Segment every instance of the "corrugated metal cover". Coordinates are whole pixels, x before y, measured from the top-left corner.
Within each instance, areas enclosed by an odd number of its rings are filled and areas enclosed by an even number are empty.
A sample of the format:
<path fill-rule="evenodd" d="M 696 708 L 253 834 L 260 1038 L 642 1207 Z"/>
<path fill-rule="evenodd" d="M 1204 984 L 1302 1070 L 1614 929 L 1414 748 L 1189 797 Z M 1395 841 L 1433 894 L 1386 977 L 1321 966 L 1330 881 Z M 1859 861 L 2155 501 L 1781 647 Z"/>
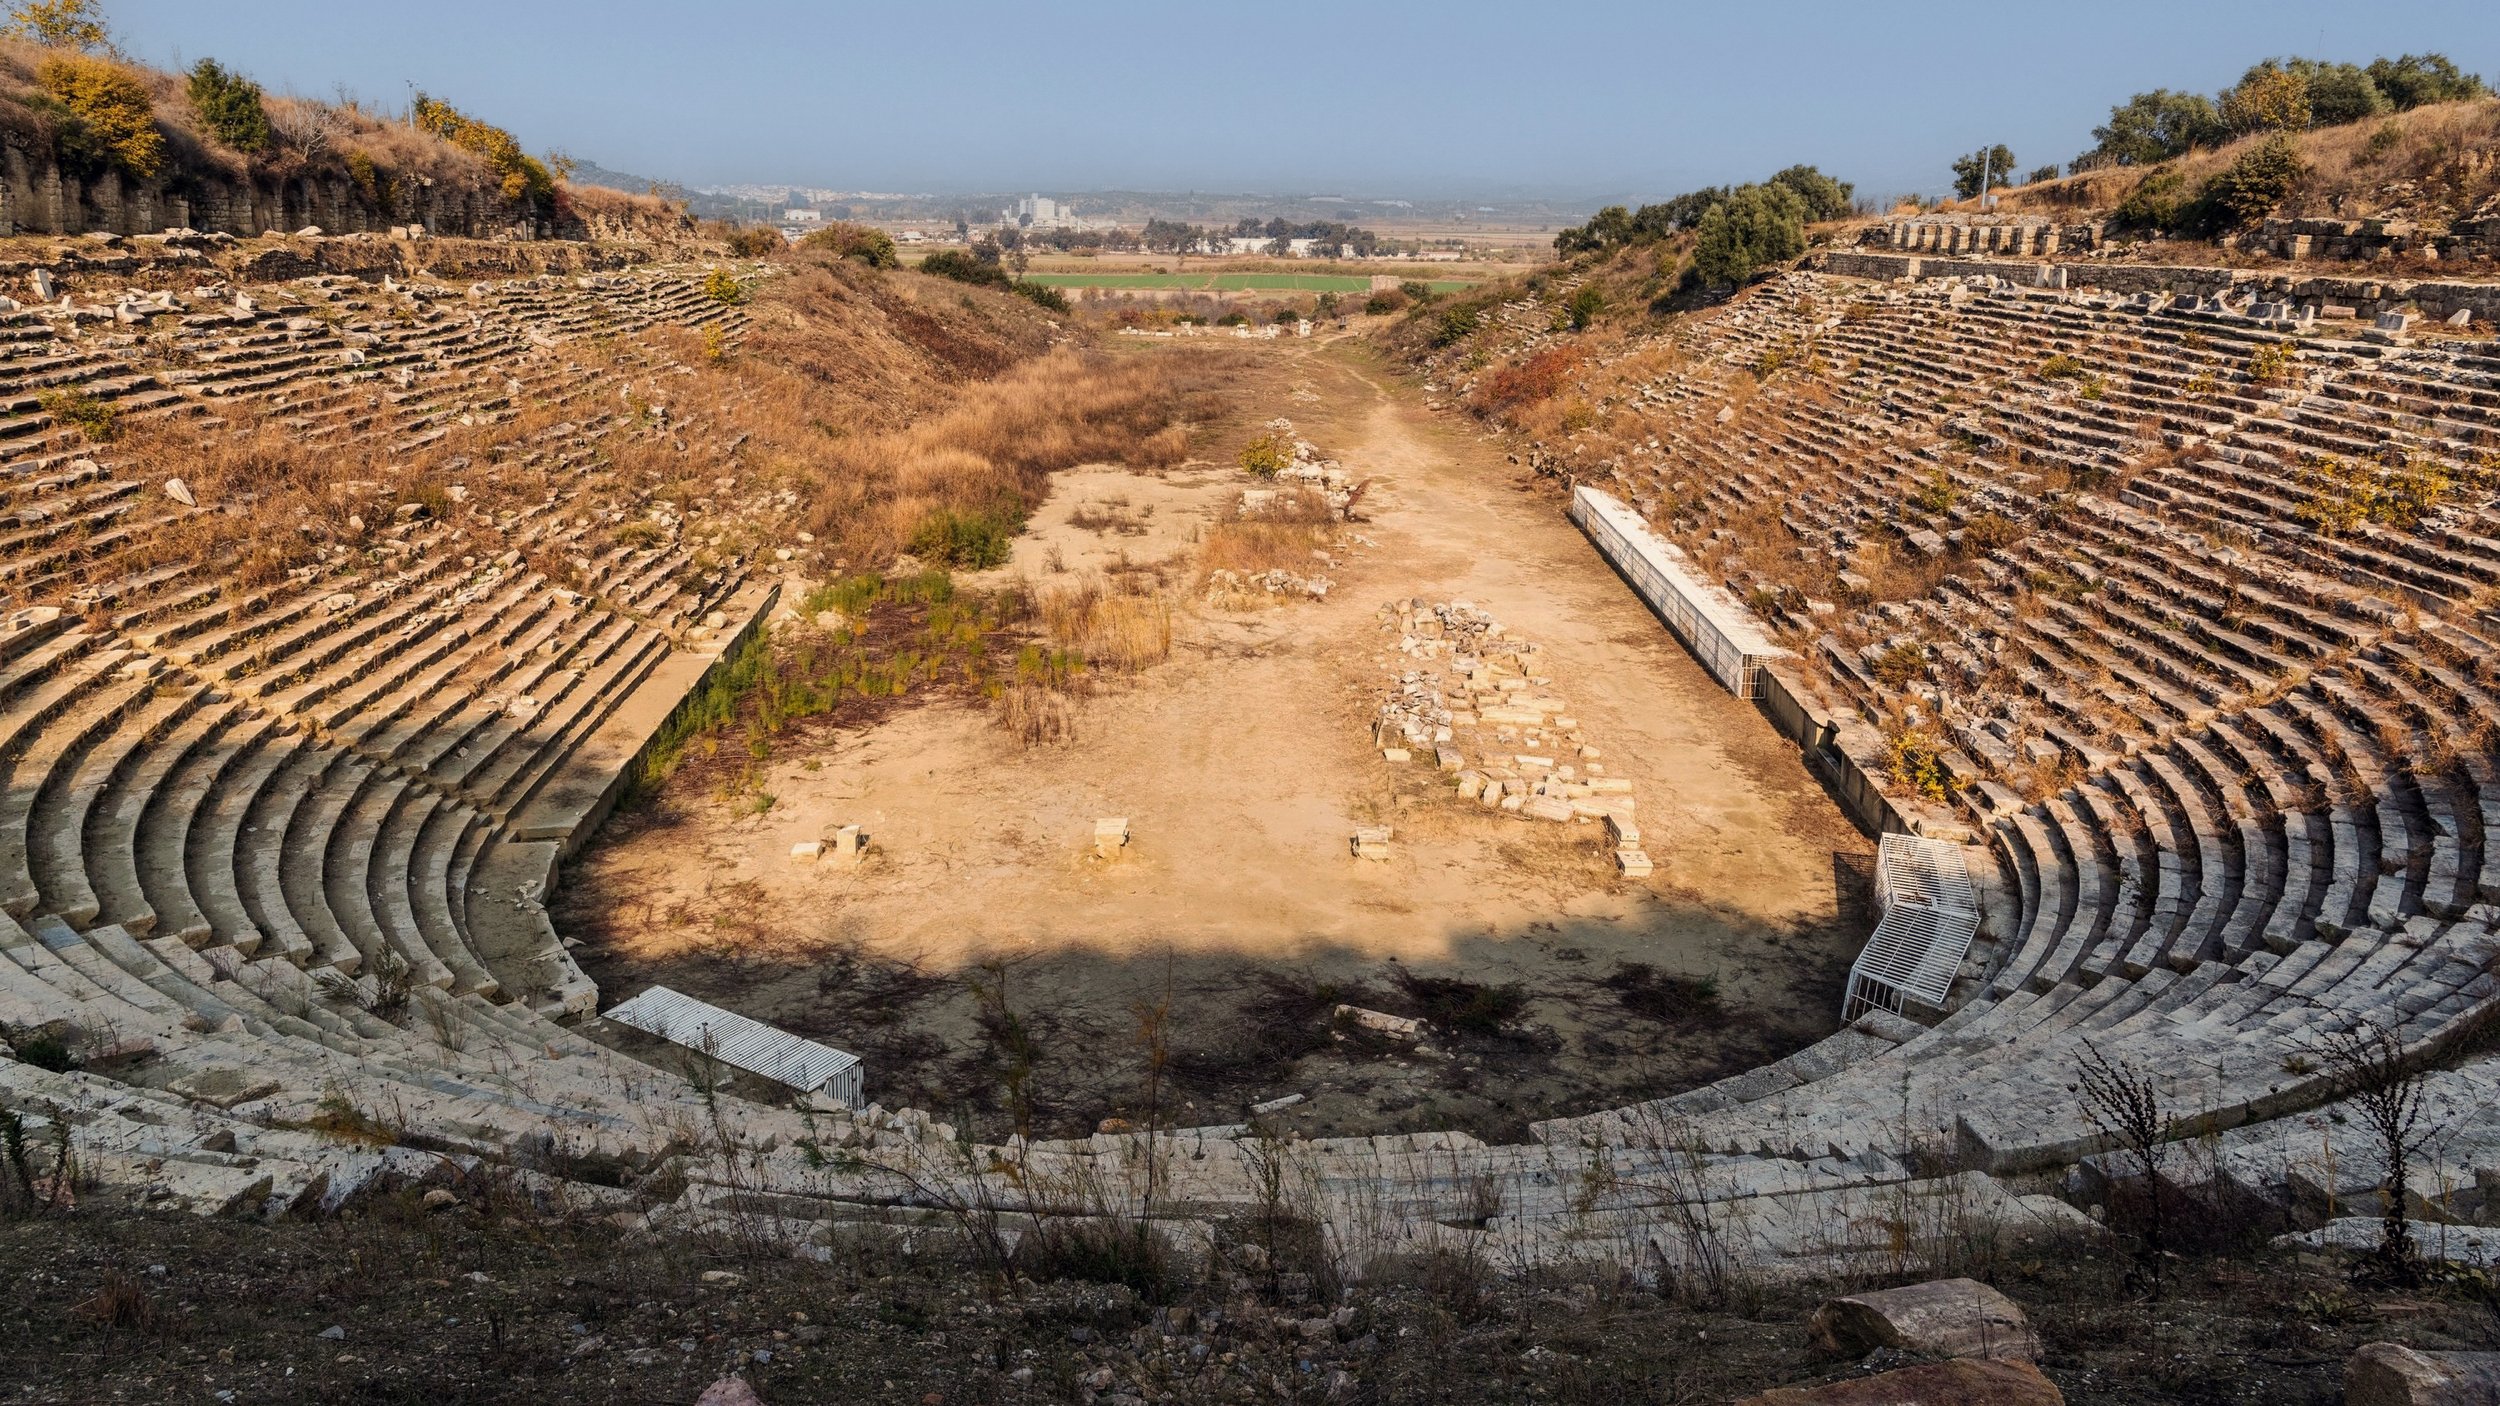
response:
<path fill-rule="evenodd" d="M 696 1050 L 732 1066 L 807 1092 L 814 1092 L 860 1066 L 860 1059 L 657 985 L 607 1011 L 604 1017 Z"/>

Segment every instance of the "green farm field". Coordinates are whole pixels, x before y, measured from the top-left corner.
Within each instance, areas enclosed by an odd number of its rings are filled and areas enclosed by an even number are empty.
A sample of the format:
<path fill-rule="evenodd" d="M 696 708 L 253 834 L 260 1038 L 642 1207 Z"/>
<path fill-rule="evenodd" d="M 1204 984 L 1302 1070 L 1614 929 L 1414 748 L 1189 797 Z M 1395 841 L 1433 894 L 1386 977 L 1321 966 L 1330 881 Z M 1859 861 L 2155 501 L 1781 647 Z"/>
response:
<path fill-rule="evenodd" d="M 1103 273 L 1067 273 L 1035 271 L 1023 276 L 1030 282 L 1064 288 L 1146 289 L 1215 292 L 1275 291 L 1360 292 L 1369 290 L 1369 278 L 1357 275 L 1234 273 L 1183 274 L 1143 272 Z M 1457 291 L 1473 286 L 1469 279 L 1429 280 L 1429 286 L 1437 292 Z"/>

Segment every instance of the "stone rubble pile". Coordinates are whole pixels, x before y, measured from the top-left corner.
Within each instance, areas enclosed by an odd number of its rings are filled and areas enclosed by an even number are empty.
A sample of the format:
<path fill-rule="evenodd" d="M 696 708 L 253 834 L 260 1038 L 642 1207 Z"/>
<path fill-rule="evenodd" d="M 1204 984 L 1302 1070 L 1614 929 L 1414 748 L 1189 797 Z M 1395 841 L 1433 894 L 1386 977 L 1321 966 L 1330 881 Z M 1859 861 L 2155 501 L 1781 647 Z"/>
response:
<path fill-rule="evenodd" d="M 1495 617 L 1465 601 L 1432 602 L 1410 597 L 1381 608 L 1382 629 L 1397 634 L 1396 654 L 1404 660 L 1372 723 L 1374 743 L 1393 764 L 1429 759 L 1452 778 L 1458 796 L 1490 809 L 1553 823 L 1606 823 L 1618 866 L 1627 876 L 1645 875 L 1652 867 L 1633 821 L 1636 800 L 1630 780 L 1609 775 L 1603 752 L 1587 739 L 1564 699 L 1554 694 L 1539 645 L 1510 636 Z"/>

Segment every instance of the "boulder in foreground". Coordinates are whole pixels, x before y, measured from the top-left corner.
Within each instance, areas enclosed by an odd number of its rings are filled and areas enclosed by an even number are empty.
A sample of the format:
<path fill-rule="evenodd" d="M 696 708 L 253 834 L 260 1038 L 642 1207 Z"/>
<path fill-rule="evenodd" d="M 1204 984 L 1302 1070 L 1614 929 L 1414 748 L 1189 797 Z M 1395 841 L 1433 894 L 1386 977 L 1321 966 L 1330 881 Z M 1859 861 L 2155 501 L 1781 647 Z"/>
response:
<path fill-rule="evenodd" d="M 1964 1277 L 1832 1299 L 1819 1307 L 1809 1326 L 1816 1345 L 1826 1351 L 1856 1356 L 1882 1347 L 1935 1357 L 2031 1360 L 2036 1354 L 2036 1340 L 2019 1305 L 1988 1285 Z"/>
<path fill-rule="evenodd" d="M 2057 1387 L 2028 1362 L 1965 1359 L 1942 1363 L 1925 1364 L 1822 1386 L 1778 1388 L 1740 1401 L 1737 1406 L 2064 1406 L 2065 1399 Z"/>

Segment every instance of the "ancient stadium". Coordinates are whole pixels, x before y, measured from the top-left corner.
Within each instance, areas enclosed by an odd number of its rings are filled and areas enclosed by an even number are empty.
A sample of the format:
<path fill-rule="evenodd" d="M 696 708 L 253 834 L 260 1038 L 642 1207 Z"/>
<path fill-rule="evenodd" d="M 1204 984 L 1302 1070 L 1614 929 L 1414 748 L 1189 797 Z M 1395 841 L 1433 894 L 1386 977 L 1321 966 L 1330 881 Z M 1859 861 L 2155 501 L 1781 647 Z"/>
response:
<path fill-rule="evenodd" d="M 172 75 L 142 69 L 180 179 L 84 165 L 9 138 L 0 219 L 0 1219 L 189 1215 L 259 1228 L 488 1207 L 723 1256 L 837 1261 L 868 1238 L 1002 1285 L 1138 1252 L 1302 1304 L 1402 1265 L 1463 1263 L 1520 1284 L 1614 1281 L 1723 1304 L 1728 1284 L 1895 1284 L 2093 1248 L 2159 1293 L 2164 1209 L 2380 1255 L 2412 1285 L 2500 1215 L 2500 1067 L 2488 1050 L 2500 982 L 2500 104 L 2482 92 L 2315 130 L 2234 132 L 2151 169 L 2113 164 L 2013 184 L 1885 210 L 1826 208 L 1792 171 L 1685 216 L 1603 213 L 1530 261 L 1401 266 L 1350 291 L 1049 285 L 980 243 L 926 258 L 861 222 L 782 234 L 555 177 L 495 129 L 425 98 L 405 122 L 350 107 L 283 177 L 226 152 Z M 1718 284 L 1712 248 L 1750 202 L 1797 226 Z M 1395 1400 L 1324 1364 L 1291 1399 Z M 1218 1399 L 1128 1392 L 1106 1369 L 1047 1399 Z M 45 48 L 11 39 L 0 86 L 42 83 Z M 2391 1165 L 2382 1110 L 2413 1109 Z"/>

